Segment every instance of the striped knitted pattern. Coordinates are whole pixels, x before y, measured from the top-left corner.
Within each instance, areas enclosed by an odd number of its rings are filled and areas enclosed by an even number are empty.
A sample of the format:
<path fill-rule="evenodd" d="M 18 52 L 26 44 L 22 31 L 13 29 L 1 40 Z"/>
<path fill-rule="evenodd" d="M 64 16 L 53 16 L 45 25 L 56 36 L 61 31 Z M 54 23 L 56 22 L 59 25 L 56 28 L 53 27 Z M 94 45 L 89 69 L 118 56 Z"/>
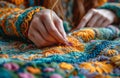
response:
<path fill-rule="evenodd" d="M 1 68 L 0 66 L 1 73 L 5 73 L 0 75 L 0 77 L 9 78 L 15 78 L 19 77 L 22 78 L 26 77 L 35 78 L 39 77 L 42 78 L 75 78 L 73 77 L 83 78 L 88 77 L 86 78 L 92 77 L 90 78 L 96 77 L 107 78 L 115 77 L 119 77 L 120 75 L 120 68 L 119 70 L 120 62 L 120 38 L 119 40 L 120 33 L 119 29 L 114 26 L 109 26 L 105 28 L 87 28 L 76 31 L 73 32 L 68 34 L 68 40 L 71 45 L 70 46 L 62 45 L 58 45 L 45 48 L 41 49 L 36 48 L 33 44 L 27 44 L 19 41 L 15 41 L 4 39 L 4 41 L 1 37 L 0 44 L 0 60 Z"/>

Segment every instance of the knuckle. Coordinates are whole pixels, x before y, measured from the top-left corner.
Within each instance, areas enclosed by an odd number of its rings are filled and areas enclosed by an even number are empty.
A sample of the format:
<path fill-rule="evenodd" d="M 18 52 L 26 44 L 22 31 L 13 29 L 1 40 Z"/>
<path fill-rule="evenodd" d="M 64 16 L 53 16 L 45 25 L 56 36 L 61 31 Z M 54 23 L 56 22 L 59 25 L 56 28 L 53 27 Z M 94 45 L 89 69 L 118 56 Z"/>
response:
<path fill-rule="evenodd" d="M 103 16 L 103 17 L 107 22 L 109 19 L 107 17 Z"/>
<path fill-rule="evenodd" d="M 60 18 L 58 21 L 59 24 L 62 24 L 63 22 Z"/>
<path fill-rule="evenodd" d="M 38 12 L 36 13 L 35 13 L 34 17 L 39 17 L 40 15 L 40 13 Z"/>
<path fill-rule="evenodd" d="M 96 9 L 92 9 L 89 11 L 97 12 L 97 10 Z"/>
<path fill-rule="evenodd" d="M 98 15 L 102 16 L 102 14 L 98 12 L 95 12 L 96 15 Z"/>
<path fill-rule="evenodd" d="M 56 30 L 52 28 L 50 29 L 50 33 L 56 33 Z"/>
<path fill-rule="evenodd" d="M 103 15 L 101 15 L 101 18 L 105 19 L 107 18 Z"/>
<path fill-rule="evenodd" d="M 88 20 L 85 18 L 82 19 L 83 22 Z"/>
<path fill-rule="evenodd" d="M 49 14 L 45 12 L 44 11 L 41 15 L 42 18 L 45 18 L 49 16 Z"/>
<path fill-rule="evenodd" d="M 32 21 L 33 25 L 35 24 L 39 21 L 38 17 L 34 17 Z"/>

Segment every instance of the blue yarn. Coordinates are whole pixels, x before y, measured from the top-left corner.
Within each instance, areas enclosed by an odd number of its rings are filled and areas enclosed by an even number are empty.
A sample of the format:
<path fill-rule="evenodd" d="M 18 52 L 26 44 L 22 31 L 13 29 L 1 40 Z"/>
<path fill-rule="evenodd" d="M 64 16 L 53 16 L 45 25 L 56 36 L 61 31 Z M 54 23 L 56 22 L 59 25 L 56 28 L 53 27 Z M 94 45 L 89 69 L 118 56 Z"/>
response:
<path fill-rule="evenodd" d="M 35 7 L 33 7 L 28 9 L 23 13 L 19 16 L 15 24 L 15 25 L 20 36 L 25 40 L 26 40 L 24 36 L 23 36 L 21 32 L 21 28 L 20 28 L 22 23 L 24 20 L 24 19 L 30 11 L 35 10 L 35 9 L 40 7 L 37 6 Z"/>
<path fill-rule="evenodd" d="M 45 63 L 56 62 L 60 63 L 61 62 L 76 63 L 80 62 L 78 63 L 85 61 L 89 60 L 88 59 L 96 57 L 102 50 L 110 46 L 110 45 L 114 45 L 114 43 L 110 41 L 101 41 L 101 44 L 96 45 L 96 46 L 91 52 L 93 53 L 89 53 L 89 49 L 88 52 L 80 53 L 82 52 L 76 52 L 70 53 L 68 54 L 72 57 L 67 58 L 69 57 L 66 57 L 66 53 L 65 55 L 54 55 L 44 58 L 34 60 L 31 62 L 40 63 Z M 75 59 L 74 57 L 76 57 L 73 55 L 77 55 L 78 56 L 79 54 L 79 58 Z M 90 44 L 89 46 L 91 46 Z"/>
<path fill-rule="evenodd" d="M 29 6 L 34 6 L 34 0 L 29 0 Z"/>
<path fill-rule="evenodd" d="M 0 78 L 18 78 L 18 76 L 11 72 L 6 69 L 0 67 Z"/>

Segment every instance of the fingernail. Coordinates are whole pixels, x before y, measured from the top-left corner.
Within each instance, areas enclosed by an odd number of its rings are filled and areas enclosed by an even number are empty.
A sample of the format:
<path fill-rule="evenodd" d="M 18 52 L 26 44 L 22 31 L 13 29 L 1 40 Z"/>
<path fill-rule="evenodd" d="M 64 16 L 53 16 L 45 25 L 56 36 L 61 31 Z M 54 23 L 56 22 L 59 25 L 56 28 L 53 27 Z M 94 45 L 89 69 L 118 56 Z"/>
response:
<path fill-rule="evenodd" d="M 70 46 L 74 45 L 70 42 L 66 41 L 65 44 L 65 45 Z"/>
<path fill-rule="evenodd" d="M 69 46 L 73 46 L 74 45 L 70 42 L 69 41 Z"/>

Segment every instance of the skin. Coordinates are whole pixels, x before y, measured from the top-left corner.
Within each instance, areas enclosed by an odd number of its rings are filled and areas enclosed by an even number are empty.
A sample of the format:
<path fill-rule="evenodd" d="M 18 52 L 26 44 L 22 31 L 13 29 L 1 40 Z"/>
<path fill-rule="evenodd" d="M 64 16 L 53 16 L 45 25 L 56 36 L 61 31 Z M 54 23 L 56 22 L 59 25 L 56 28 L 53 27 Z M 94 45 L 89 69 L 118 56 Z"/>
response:
<path fill-rule="evenodd" d="M 117 22 L 117 17 L 116 16 L 112 11 L 104 9 L 92 9 L 88 11 L 88 12 L 82 19 L 77 27 L 78 28 L 74 28 L 76 29 L 74 30 L 86 27 L 105 27 L 113 23 L 113 22 Z"/>
<path fill-rule="evenodd" d="M 46 10 L 43 10 L 35 14 L 31 22 L 30 27 L 28 33 L 28 38 L 39 48 L 49 46 L 55 44 L 60 44 L 58 43 L 69 45 L 66 35 L 66 34 L 63 27 L 63 22 L 57 15 L 54 11 L 48 9 L 44 9 Z M 83 18 L 80 22 L 78 26 L 73 30 L 75 30 L 85 27 L 85 26 L 90 27 L 104 27 L 116 21 L 116 17 L 117 18 L 115 14 L 111 11 L 103 9 L 91 9 Z M 51 15 L 52 13 L 52 17 Z"/>
<path fill-rule="evenodd" d="M 31 22 L 30 27 L 28 33 L 28 37 L 36 46 L 40 48 L 43 47 L 44 47 L 58 43 L 67 44 L 67 39 L 66 34 L 63 27 L 63 23 L 61 19 L 56 15 L 56 13 L 48 9 L 44 9 L 46 10 L 42 10 L 42 11 L 35 14 Z M 51 15 L 52 13 L 52 17 Z"/>

